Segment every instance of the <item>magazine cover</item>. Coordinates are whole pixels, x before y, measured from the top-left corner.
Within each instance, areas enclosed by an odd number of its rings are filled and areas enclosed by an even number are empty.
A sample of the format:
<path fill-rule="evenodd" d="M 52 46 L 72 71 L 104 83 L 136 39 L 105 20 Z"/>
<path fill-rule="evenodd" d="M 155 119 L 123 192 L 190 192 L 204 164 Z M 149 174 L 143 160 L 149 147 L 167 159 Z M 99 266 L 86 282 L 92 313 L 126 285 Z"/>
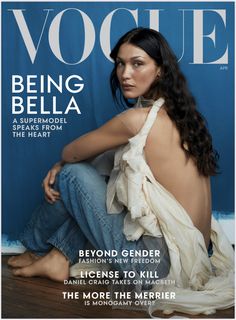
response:
<path fill-rule="evenodd" d="M 234 72 L 234 2 L 102 1 L 25 1 L 1 1 L 1 76 L 2 186 L 2 318 L 145 318 L 149 317 L 202 318 L 234 318 Z"/>

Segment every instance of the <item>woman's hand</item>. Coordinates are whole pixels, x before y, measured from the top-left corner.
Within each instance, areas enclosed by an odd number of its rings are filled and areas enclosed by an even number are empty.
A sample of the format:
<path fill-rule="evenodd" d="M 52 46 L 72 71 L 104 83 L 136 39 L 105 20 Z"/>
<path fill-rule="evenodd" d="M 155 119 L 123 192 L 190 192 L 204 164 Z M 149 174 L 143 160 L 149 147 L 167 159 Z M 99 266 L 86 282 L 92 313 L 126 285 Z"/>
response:
<path fill-rule="evenodd" d="M 60 193 L 52 188 L 55 182 L 56 176 L 59 173 L 63 166 L 62 162 L 57 162 L 47 174 L 43 181 L 42 186 L 44 188 L 45 198 L 50 204 L 52 204 L 58 200 L 60 199 Z"/>

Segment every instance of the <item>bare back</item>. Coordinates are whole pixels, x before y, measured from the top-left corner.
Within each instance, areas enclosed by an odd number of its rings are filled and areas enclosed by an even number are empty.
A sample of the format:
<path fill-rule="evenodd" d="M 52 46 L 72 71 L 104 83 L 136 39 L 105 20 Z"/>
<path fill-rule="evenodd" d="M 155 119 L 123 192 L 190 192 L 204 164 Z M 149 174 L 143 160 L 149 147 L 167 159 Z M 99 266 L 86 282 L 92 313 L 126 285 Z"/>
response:
<path fill-rule="evenodd" d="M 183 207 L 192 219 L 193 223 L 202 233 L 205 240 L 206 246 L 208 246 L 210 237 L 211 211 L 211 200 L 210 179 L 199 174 L 197 168 L 192 159 L 188 159 L 180 145 L 180 138 L 178 130 L 169 117 L 163 107 L 159 111 L 147 139 L 145 147 L 145 154 L 146 160 L 154 176 L 159 183 L 170 192 Z M 125 121 L 134 132 L 136 134 L 143 126 L 150 108 L 140 108 L 132 110 L 133 112 L 128 115 L 129 119 Z"/>

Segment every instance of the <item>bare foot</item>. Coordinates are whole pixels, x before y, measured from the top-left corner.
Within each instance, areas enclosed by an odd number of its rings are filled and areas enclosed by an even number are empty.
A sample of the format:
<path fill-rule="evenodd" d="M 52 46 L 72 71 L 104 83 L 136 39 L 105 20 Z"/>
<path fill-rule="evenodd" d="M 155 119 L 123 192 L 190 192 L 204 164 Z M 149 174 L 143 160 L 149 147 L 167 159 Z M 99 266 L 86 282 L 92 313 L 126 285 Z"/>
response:
<path fill-rule="evenodd" d="M 12 257 L 8 259 L 8 265 L 12 267 L 23 267 L 27 266 L 31 264 L 40 258 L 40 257 L 28 251 L 27 251 L 22 254 L 17 256 L 12 256 Z"/>
<path fill-rule="evenodd" d="M 69 262 L 65 256 L 58 250 L 54 248 L 54 249 L 50 251 L 47 255 L 38 260 L 34 262 L 30 265 L 25 267 L 14 269 L 13 270 L 13 275 L 17 276 L 28 277 L 32 277 L 36 276 L 45 277 L 55 281 L 63 282 L 65 280 L 69 278 Z"/>

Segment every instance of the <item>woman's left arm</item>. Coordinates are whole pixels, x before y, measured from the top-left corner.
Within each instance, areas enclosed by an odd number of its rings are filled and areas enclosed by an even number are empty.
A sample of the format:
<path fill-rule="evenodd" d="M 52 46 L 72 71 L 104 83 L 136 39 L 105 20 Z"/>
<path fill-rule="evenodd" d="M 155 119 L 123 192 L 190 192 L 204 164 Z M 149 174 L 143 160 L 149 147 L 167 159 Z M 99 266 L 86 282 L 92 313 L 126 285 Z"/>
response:
<path fill-rule="evenodd" d="M 65 146 L 62 153 L 62 159 L 64 162 L 71 163 L 77 162 L 88 159 L 104 152 L 108 150 L 119 146 L 128 143 L 128 139 L 133 136 L 132 132 L 120 121 L 119 117 L 115 117 L 109 121 L 99 128 L 84 135 Z"/>

